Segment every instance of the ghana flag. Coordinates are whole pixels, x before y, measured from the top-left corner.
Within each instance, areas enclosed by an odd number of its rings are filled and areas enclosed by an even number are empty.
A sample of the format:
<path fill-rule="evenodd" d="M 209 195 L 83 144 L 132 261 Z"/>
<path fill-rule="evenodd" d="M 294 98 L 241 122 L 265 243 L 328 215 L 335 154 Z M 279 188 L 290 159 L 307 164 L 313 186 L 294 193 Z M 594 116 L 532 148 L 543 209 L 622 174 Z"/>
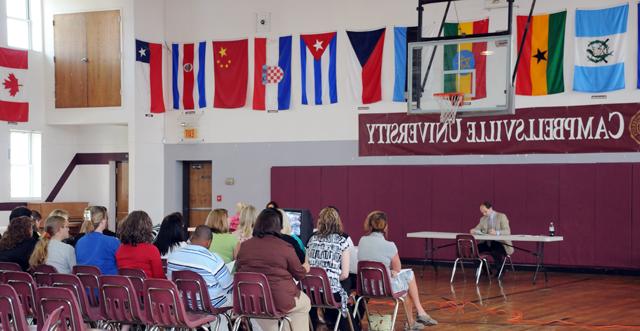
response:
<path fill-rule="evenodd" d="M 464 43 L 457 45 L 448 45 L 444 47 L 444 92 L 462 92 L 474 99 L 486 98 L 486 61 L 485 57 L 482 53 L 487 50 L 487 46 L 486 42 L 477 42 L 475 43 Z M 445 23 L 444 30 L 444 36 L 468 35 L 488 33 L 489 18 L 477 21 L 456 23 Z"/>
<path fill-rule="evenodd" d="M 563 66 L 566 17 L 567 11 L 562 11 L 554 14 L 536 15 L 532 17 L 531 24 L 523 46 L 520 45 L 525 28 L 528 16 L 517 16 L 518 48 L 522 47 L 521 59 L 517 69 L 516 94 L 533 96 L 559 93 L 564 92 Z"/>

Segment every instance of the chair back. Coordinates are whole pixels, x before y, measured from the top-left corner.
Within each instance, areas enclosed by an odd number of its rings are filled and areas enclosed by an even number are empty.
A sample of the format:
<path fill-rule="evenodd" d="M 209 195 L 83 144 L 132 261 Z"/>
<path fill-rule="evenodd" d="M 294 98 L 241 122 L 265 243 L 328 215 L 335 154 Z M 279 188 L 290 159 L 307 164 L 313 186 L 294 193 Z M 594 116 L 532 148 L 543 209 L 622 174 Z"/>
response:
<path fill-rule="evenodd" d="M 458 234 L 456 237 L 457 257 L 462 260 L 476 260 L 480 258 L 478 251 L 477 243 L 473 235 L 469 234 Z"/>
<path fill-rule="evenodd" d="M 3 330 L 28 331 L 29 330 L 24 313 L 22 309 L 22 305 L 20 305 L 18 295 L 12 286 L 4 284 L 0 284 L 0 329 Z"/>
<path fill-rule="evenodd" d="M 20 265 L 16 263 L 10 262 L 0 262 L 0 271 L 23 271 Z"/>
<path fill-rule="evenodd" d="M 63 327 L 63 329 L 68 329 L 64 326 L 69 326 L 69 330 L 85 331 L 86 330 L 76 296 L 70 289 L 61 287 L 39 287 L 37 290 L 38 304 L 38 320 L 46 321 L 50 315 L 54 313 L 58 308 L 63 307 L 58 320 Z M 38 325 L 38 330 L 42 331 L 42 326 Z"/>
<path fill-rule="evenodd" d="M 144 280 L 145 278 L 146 280 L 147 276 L 144 270 L 136 268 L 121 268 L 123 269 L 118 269 L 119 276 L 120 275 L 132 277 L 136 277 Z"/>
<path fill-rule="evenodd" d="M 248 317 L 261 318 L 278 318 L 284 316 L 276 311 L 269 282 L 264 274 L 251 272 L 235 272 L 234 277 L 233 293 L 234 299 L 233 301 L 234 311 L 237 315 L 243 315 Z"/>
<path fill-rule="evenodd" d="M 99 293 L 100 288 L 99 283 L 99 277 L 101 274 L 100 269 L 94 266 L 78 265 L 73 267 L 73 274 L 79 278 L 84 289 L 84 293 L 86 294 L 87 302 L 86 312 L 91 320 L 101 320 L 103 316 L 101 306 L 102 302 Z"/>
<path fill-rule="evenodd" d="M 37 286 L 32 276 L 28 273 L 20 271 L 6 271 L 4 274 L 5 280 L 5 284 L 12 286 L 17 293 L 20 302 L 22 306 L 22 310 L 27 318 L 35 318 L 37 315 L 37 303 L 36 290 Z"/>
<path fill-rule="evenodd" d="M 74 265 L 72 269 L 72 274 L 78 275 L 79 274 L 89 274 L 99 276 L 101 275 L 101 272 L 99 268 L 95 266 L 89 265 Z"/>
<path fill-rule="evenodd" d="M 52 331 L 57 330 L 62 327 L 61 326 L 61 322 L 60 318 L 63 311 L 63 307 L 58 307 L 58 308 L 51 312 L 40 328 L 40 330 L 48 331 Z"/>
<path fill-rule="evenodd" d="M 331 309 L 339 308 L 340 304 L 335 301 L 329 280 L 325 270 L 323 268 L 315 267 L 311 267 L 309 273 L 300 281 L 299 285 L 302 291 L 309 297 L 312 307 L 333 308 Z"/>
<path fill-rule="evenodd" d="M 76 299 L 79 304 L 83 318 L 88 321 L 94 321 L 101 320 L 101 314 L 99 314 L 98 318 L 94 319 L 90 316 L 89 311 L 89 305 L 87 297 L 85 293 L 85 289 L 80 280 L 76 275 L 66 274 L 51 274 L 52 287 L 60 287 L 69 289 L 76 297 Z M 93 292 L 91 295 L 95 295 Z"/>
<path fill-rule="evenodd" d="M 57 269 L 50 265 L 45 264 L 41 264 L 33 268 L 32 272 L 37 285 L 40 286 L 51 286 L 51 279 L 50 275 L 58 273 Z"/>
<path fill-rule="evenodd" d="M 200 274 L 189 270 L 183 270 L 181 271 L 172 271 L 172 280 L 176 285 L 180 293 L 183 300 L 183 303 L 188 311 L 211 312 L 212 307 L 206 283 Z"/>
<path fill-rule="evenodd" d="M 380 262 L 370 261 L 358 261 L 357 284 L 357 293 L 361 296 L 371 298 L 387 298 L 393 296 L 389 274 L 389 272 L 384 264 Z"/>
<path fill-rule="evenodd" d="M 145 297 L 144 286 L 144 281 L 146 278 L 146 273 L 141 269 L 127 268 L 123 268 L 118 270 L 119 274 L 120 275 L 128 277 L 131 281 L 137 293 L 140 307 L 144 311 L 145 317 L 147 315 L 144 297 Z"/>
<path fill-rule="evenodd" d="M 168 260 L 165 258 L 162 258 L 161 260 L 162 264 L 163 272 L 166 276 L 167 273 L 168 263 Z"/>
<path fill-rule="evenodd" d="M 177 287 L 172 281 L 164 279 L 148 279 L 144 281 L 145 305 L 148 310 L 148 316 L 152 325 L 170 327 L 178 327 L 184 325 L 186 320 L 185 316 L 186 312 Z"/>
<path fill-rule="evenodd" d="M 128 324 L 147 324 L 147 316 L 142 314 L 137 292 L 129 277 L 118 275 L 104 275 L 99 277 L 100 296 L 103 303 L 102 308 L 102 313 L 105 319 L 112 322 L 116 322 Z"/>

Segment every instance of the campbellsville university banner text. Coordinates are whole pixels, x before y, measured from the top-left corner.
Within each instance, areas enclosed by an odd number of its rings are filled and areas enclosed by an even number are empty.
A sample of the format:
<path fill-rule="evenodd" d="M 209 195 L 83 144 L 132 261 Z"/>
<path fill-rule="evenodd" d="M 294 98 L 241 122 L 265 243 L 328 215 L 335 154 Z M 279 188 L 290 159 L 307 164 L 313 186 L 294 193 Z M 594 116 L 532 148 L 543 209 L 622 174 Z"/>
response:
<path fill-rule="evenodd" d="M 455 122 L 449 125 L 439 123 L 439 115 L 409 115 L 405 113 L 359 114 L 359 156 L 416 155 L 494 154 L 559 153 L 640 152 L 640 103 L 600 105 L 518 109 L 515 115 L 499 116 L 457 118 Z"/>

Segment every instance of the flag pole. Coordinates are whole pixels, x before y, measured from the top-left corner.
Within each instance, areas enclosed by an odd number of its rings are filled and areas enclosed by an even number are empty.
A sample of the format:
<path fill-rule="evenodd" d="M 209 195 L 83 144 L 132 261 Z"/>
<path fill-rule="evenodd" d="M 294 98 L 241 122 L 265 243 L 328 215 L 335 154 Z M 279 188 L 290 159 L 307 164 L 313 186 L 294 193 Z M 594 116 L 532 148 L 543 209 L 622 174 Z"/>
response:
<path fill-rule="evenodd" d="M 512 87 L 514 86 L 517 72 L 517 70 L 521 57 L 523 51 L 524 43 L 530 27 L 531 20 L 536 3 L 536 0 L 533 0 L 530 10 L 529 14 L 523 35 L 521 39 L 521 41 L 512 76 Z"/>

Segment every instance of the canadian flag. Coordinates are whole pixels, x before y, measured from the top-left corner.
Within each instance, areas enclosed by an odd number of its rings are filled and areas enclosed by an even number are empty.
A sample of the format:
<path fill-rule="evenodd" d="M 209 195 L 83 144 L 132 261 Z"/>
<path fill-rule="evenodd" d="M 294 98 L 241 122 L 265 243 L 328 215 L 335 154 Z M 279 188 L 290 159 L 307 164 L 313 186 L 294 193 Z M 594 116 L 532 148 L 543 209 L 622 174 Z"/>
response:
<path fill-rule="evenodd" d="M 28 65 L 28 50 L 19 50 L 4 48 L 0 47 L 0 120 L 11 122 L 28 122 L 28 117 L 29 105 L 26 90 L 28 86 L 26 81 Z"/>

